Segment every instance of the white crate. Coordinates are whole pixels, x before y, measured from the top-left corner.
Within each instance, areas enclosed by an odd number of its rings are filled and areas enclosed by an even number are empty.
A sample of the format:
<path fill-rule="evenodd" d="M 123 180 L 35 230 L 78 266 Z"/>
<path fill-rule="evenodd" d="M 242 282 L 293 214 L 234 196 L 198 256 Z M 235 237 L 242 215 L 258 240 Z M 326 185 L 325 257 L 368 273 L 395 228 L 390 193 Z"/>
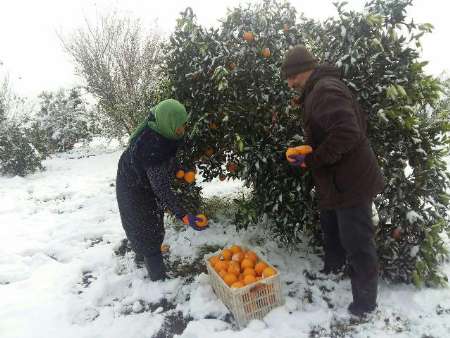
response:
<path fill-rule="evenodd" d="M 254 319 L 261 319 L 274 308 L 284 304 L 281 294 L 281 284 L 278 269 L 274 269 L 278 272 L 273 276 L 262 279 L 256 282 L 241 288 L 232 288 L 227 285 L 211 265 L 209 258 L 218 253 L 206 255 L 204 258 L 206 264 L 211 285 L 218 298 L 225 304 L 233 315 L 239 327 L 242 328 L 246 326 L 248 322 Z M 274 268 L 268 262 L 262 259 L 268 266 Z"/>

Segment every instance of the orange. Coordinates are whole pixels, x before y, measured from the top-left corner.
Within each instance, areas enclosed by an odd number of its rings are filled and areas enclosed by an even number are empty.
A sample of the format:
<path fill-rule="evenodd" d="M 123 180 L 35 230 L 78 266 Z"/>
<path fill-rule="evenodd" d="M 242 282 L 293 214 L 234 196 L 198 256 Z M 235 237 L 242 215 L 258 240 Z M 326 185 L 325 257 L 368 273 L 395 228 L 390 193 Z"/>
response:
<path fill-rule="evenodd" d="M 243 272 L 242 273 L 243 276 L 250 275 L 256 276 L 256 273 L 254 269 L 250 268 L 245 268 Z"/>
<path fill-rule="evenodd" d="M 181 169 L 176 172 L 176 177 L 177 179 L 181 179 L 183 178 L 185 174 L 184 170 L 181 170 Z"/>
<path fill-rule="evenodd" d="M 295 161 L 288 156 L 295 155 L 305 155 L 311 153 L 313 150 L 311 146 L 307 145 L 300 145 L 302 146 L 292 147 L 288 148 L 286 152 L 286 157 L 289 162 L 292 162 Z"/>
<path fill-rule="evenodd" d="M 237 252 L 232 255 L 232 261 L 234 261 L 240 263 L 244 258 L 244 256 L 242 252 Z"/>
<path fill-rule="evenodd" d="M 219 256 L 212 256 L 209 260 L 212 266 L 214 267 L 217 262 L 221 260 L 220 259 Z"/>
<path fill-rule="evenodd" d="M 253 268 L 255 264 L 252 260 L 246 258 L 241 261 L 241 267 L 242 269 L 249 268 Z"/>
<path fill-rule="evenodd" d="M 260 276 L 256 276 L 256 281 L 258 281 L 262 279 L 262 277 Z"/>
<path fill-rule="evenodd" d="M 241 288 L 245 286 L 245 285 L 242 281 L 238 281 L 234 283 L 231 286 L 231 288 Z"/>
<path fill-rule="evenodd" d="M 234 283 L 238 281 L 237 276 L 233 274 L 229 273 L 227 273 L 223 278 L 224 282 L 229 286 L 230 286 Z"/>
<path fill-rule="evenodd" d="M 243 39 L 248 42 L 252 41 L 254 40 L 254 36 L 252 32 L 248 31 L 245 31 L 243 35 Z"/>
<path fill-rule="evenodd" d="M 239 276 L 240 272 L 240 268 L 230 264 L 227 269 L 228 273 L 234 274 L 235 276 Z"/>
<path fill-rule="evenodd" d="M 212 147 L 208 147 L 205 151 L 205 155 L 209 157 L 211 157 L 214 153 L 215 152 L 213 148 Z"/>
<path fill-rule="evenodd" d="M 217 271 L 223 270 L 227 270 L 229 265 L 228 262 L 229 261 L 223 261 L 219 260 L 214 266 L 214 269 Z"/>
<path fill-rule="evenodd" d="M 201 220 L 196 222 L 196 225 L 199 227 L 204 227 L 208 225 L 208 221 L 207 217 L 203 214 L 199 214 L 197 215 L 196 216 L 196 217 L 201 219 Z"/>
<path fill-rule="evenodd" d="M 236 172 L 238 167 L 236 163 L 232 162 L 229 162 L 226 167 L 227 169 L 230 173 L 234 173 Z"/>
<path fill-rule="evenodd" d="M 226 260 L 230 260 L 232 256 L 232 252 L 228 249 L 224 249 L 224 251 L 223 249 L 220 255 L 221 259 Z"/>
<path fill-rule="evenodd" d="M 189 184 L 194 182 L 195 180 L 195 172 L 193 171 L 189 171 L 184 174 L 184 179 L 188 184 L 189 182 Z"/>
<path fill-rule="evenodd" d="M 264 269 L 262 273 L 262 277 L 265 278 L 273 276 L 276 274 L 276 270 L 270 267 L 268 267 Z"/>
<path fill-rule="evenodd" d="M 255 265 L 254 269 L 257 274 L 257 275 L 261 275 L 265 268 L 269 267 L 268 266 L 265 262 L 261 261 L 259 262 Z"/>
<path fill-rule="evenodd" d="M 244 258 L 252 260 L 255 263 L 255 265 L 258 259 L 258 257 L 255 252 L 251 251 L 247 251 L 246 253 L 245 251 Z"/>
<path fill-rule="evenodd" d="M 256 282 L 256 280 L 255 276 L 251 275 L 246 275 L 244 278 L 244 284 L 247 285 L 251 284 L 252 283 Z"/>
<path fill-rule="evenodd" d="M 222 174 L 221 175 L 220 173 L 219 178 L 220 181 L 224 181 L 226 179 L 226 175 Z"/>
<path fill-rule="evenodd" d="M 240 246 L 236 245 L 232 245 L 229 249 L 235 254 L 236 253 L 242 252 L 242 248 Z"/>
<path fill-rule="evenodd" d="M 225 270 L 220 270 L 218 273 L 223 280 L 224 277 L 228 272 Z"/>
<path fill-rule="evenodd" d="M 266 47 L 267 48 L 263 48 L 262 52 L 261 52 L 263 57 L 265 58 L 269 58 L 271 54 L 271 53 L 270 49 Z"/>

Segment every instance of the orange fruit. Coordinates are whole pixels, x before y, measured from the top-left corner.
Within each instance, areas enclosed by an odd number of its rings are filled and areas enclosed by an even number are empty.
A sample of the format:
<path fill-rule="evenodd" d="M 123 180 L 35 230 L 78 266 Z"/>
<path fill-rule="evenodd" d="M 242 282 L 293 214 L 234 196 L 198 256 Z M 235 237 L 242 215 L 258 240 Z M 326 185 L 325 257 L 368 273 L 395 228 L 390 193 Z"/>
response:
<path fill-rule="evenodd" d="M 246 253 L 245 251 L 244 258 L 252 260 L 255 263 L 255 265 L 258 259 L 258 257 L 255 252 L 251 251 L 247 251 Z"/>
<path fill-rule="evenodd" d="M 247 285 L 251 284 L 252 283 L 256 282 L 256 277 L 252 275 L 246 275 L 244 278 L 244 284 Z"/>
<path fill-rule="evenodd" d="M 209 157 L 211 157 L 214 153 L 215 152 L 213 148 L 211 147 L 207 147 L 207 149 L 205 151 L 205 155 Z"/>
<path fill-rule="evenodd" d="M 288 161 L 292 162 L 295 161 L 288 156 L 295 155 L 305 155 L 310 153 L 314 150 L 308 145 L 300 145 L 302 146 L 292 147 L 288 148 L 286 152 L 286 157 Z"/>
<path fill-rule="evenodd" d="M 199 214 L 197 215 L 196 216 L 196 217 L 201 219 L 201 220 L 196 222 L 196 225 L 199 227 L 204 227 L 208 225 L 208 221 L 207 217 L 203 214 Z"/>
<path fill-rule="evenodd" d="M 248 31 L 245 31 L 243 35 L 243 39 L 248 42 L 252 41 L 254 40 L 254 36 L 252 32 Z"/>
<path fill-rule="evenodd" d="M 228 269 L 227 268 L 228 273 L 235 274 L 233 275 L 239 276 L 240 272 L 240 268 L 234 265 L 229 264 Z"/>
<path fill-rule="evenodd" d="M 245 285 L 242 281 L 238 281 L 234 283 L 231 286 L 231 288 L 241 288 L 245 286 Z"/>
<path fill-rule="evenodd" d="M 185 174 L 184 170 L 181 170 L 181 169 L 176 172 L 176 177 L 177 179 L 181 179 L 183 178 Z"/>
<path fill-rule="evenodd" d="M 254 269 L 257 274 L 257 275 L 261 275 L 265 268 L 266 269 L 268 266 L 265 262 L 261 261 L 259 262 L 255 265 Z"/>
<path fill-rule="evenodd" d="M 256 276 L 256 281 L 258 281 L 262 279 L 262 277 L 260 276 Z"/>
<path fill-rule="evenodd" d="M 232 252 L 228 249 L 224 249 L 220 254 L 220 256 L 222 260 L 226 260 L 228 261 L 230 260 L 232 256 Z"/>
<path fill-rule="evenodd" d="M 221 260 L 220 259 L 219 256 L 212 256 L 209 260 L 212 266 L 214 267 L 217 262 Z"/>
<path fill-rule="evenodd" d="M 255 264 L 254 261 L 253 261 L 249 259 L 246 258 L 241 261 L 241 267 L 242 269 L 249 268 L 253 268 Z"/>
<path fill-rule="evenodd" d="M 237 276 L 233 274 L 229 273 L 227 273 L 223 278 L 224 282 L 229 286 L 230 286 L 234 283 L 238 281 Z"/>
<path fill-rule="evenodd" d="M 219 178 L 220 181 L 224 181 L 226 179 L 226 175 L 222 174 L 221 175 L 220 173 Z"/>
<path fill-rule="evenodd" d="M 188 184 L 189 182 L 189 184 L 194 182 L 195 180 L 195 172 L 193 171 L 189 171 L 184 174 L 184 179 Z"/>
<path fill-rule="evenodd" d="M 232 259 L 231 260 L 236 262 L 241 263 L 241 262 L 244 258 L 244 256 L 242 252 L 237 252 L 232 255 Z"/>
<path fill-rule="evenodd" d="M 229 265 L 228 262 L 229 261 L 223 261 L 219 260 L 214 266 L 214 269 L 218 272 L 222 270 L 227 270 Z"/>
<path fill-rule="evenodd" d="M 218 273 L 223 280 L 224 277 L 228 272 L 225 270 L 220 270 Z"/>
<path fill-rule="evenodd" d="M 256 276 L 256 273 L 254 269 L 252 268 L 245 268 L 242 273 L 243 276 L 250 275 Z"/>
<path fill-rule="evenodd" d="M 401 238 L 402 234 L 402 229 L 399 227 L 397 227 L 392 231 L 391 235 L 394 239 L 399 240 Z"/>
<path fill-rule="evenodd" d="M 230 173 L 234 173 L 236 172 L 238 167 L 236 163 L 232 162 L 229 162 L 226 167 L 227 169 Z"/>
<path fill-rule="evenodd" d="M 263 48 L 261 53 L 264 58 L 269 58 L 271 54 L 271 53 L 270 49 L 266 47 L 267 48 Z"/>
<path fill-rule="evenodd" d="M 209 129 L 214 130 L 218 129 L 218 125 L 216 123 L 212 122 L 211 121 L 208 125 Z"/>
<path fill-rule="evenodd" d="M 239 274 L 238 279 L 239 281 L 243 281 L 245 276 L 244 274 Z"/>
<path fill-rule="evenodd" d="M 267 278 L 275 275 L 276 274 L 276 270 L 270 267 L 268 267 L 263 270 L 262 275 L 263 278 Z"/>
<path fill-rule="evenodd" d="M 242 248 L 240 246 L 236 245 L 232 245 L 229 249 L 235 254 L 236 253 L 242 252 Z"/>

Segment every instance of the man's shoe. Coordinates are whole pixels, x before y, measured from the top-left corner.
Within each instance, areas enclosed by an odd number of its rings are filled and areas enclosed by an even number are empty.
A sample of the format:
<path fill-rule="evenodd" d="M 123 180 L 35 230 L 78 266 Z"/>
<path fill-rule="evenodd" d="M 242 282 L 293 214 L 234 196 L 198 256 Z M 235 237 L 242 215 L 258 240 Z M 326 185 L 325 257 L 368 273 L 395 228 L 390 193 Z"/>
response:
<path fill-rule="evenodd" d="M 357 304 L 354 302 L 352 302 L 348 307 L 348 312 L 353 315 L 358 317 L 362 317 L 372 312 L 376 309 L 377 305 L 369 305 L 371 306 L 365 305 Z"/>

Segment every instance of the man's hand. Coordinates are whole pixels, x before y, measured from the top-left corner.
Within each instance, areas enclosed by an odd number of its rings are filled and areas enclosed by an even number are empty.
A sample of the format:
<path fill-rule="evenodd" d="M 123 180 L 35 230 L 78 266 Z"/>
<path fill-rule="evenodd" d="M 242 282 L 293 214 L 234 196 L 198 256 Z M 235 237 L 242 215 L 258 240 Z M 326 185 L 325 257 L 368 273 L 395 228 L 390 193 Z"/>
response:
<path fill-rule="evenodd" d="M 306 164 L 304 163 L 306 156 L 307 155 L 302 155 L 298 154 L 296 155 L 289 155 L 288 158 L 290 159 L 289 162 L 290 165 L 298 167 L 306 168 Z"/>
<path fill-rule="evenodd" d="M 195 230 L 197 231 L 201 231 L 205 230 L 208 226 L 208 221 L 205 215 L 201 214 L 194 215 L 192 214 L 186 214 L 182 219 L 183 223 L 190 226 L 191 227 Z"/>

